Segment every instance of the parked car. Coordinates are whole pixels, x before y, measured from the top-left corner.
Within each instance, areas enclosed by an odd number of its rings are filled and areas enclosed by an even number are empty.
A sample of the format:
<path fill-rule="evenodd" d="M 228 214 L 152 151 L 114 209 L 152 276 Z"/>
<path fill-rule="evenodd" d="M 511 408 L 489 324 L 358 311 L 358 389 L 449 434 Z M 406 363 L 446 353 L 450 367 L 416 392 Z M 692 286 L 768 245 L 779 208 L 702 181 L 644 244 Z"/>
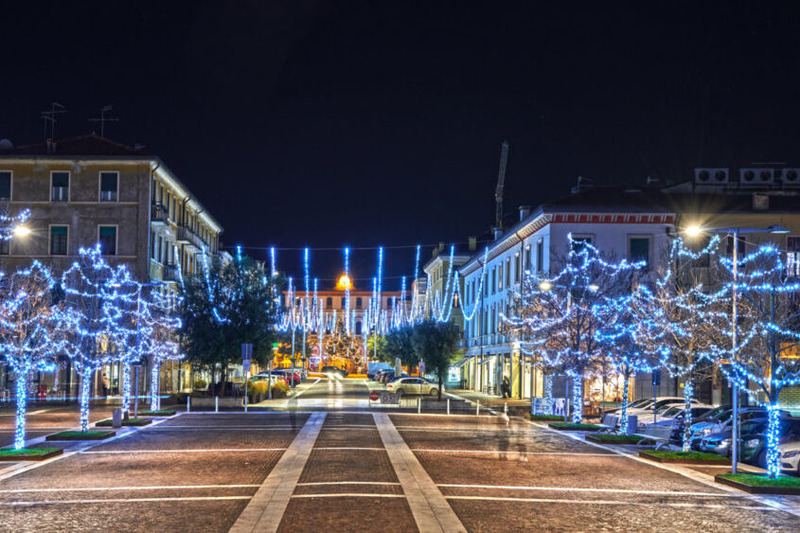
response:
<path fill-rule="evenodd" d="M 701 438 L 697 448 L 700 451 L 708 453 L 714 453 L 719 455 L 730 456 L 731 451 L 732 432 L 732 428 L 729 426 L 722 431 L 706 435 Z M 752 433 L 761 431 L 765 431 L 768 422 L 768 418 L 754 418 L 749 420 L 742 422 L 740 430 L 742 436 Z"/>
<path fill-rule="evenodd" d="M 265 381 L 269 381 L 271 385 L 275 384 L 279 378 L 278 376 L 274 375 L 270 375 L 268 371 L 264 371 L 250 377 L 250 381 L 253 382 Z"/>
<path fill-rule="evenodd" d="M 669 425 L 675 417 L 680 415 L 682 416 L 685 410 L 685 405 L 683 402 L 679 404 L 667 404 L 656 411 L 656 423 L 665 423 L 662 425 Z M 700 413 L 713 409 L 714 406 L 702 404 L 695 404 L 692 409 L 698 409 Z M 696 413 L 693 410 L 693 415 Z"/>
<path fill-rule="evenodd" d="M 764 468 L 766 467 L 767 437 L 767 433 L 768 425 L 765 423 L 749 431 L 745 431 L 745 424 L 742 425 L 741 436 L 740 458 L 744 462 Z M 779 443 L 791 442 L 800 440 L 800 418 L 790 418 L 780 418 Z"/>
<path fill-rule="evenodd" d="M 371 379 L 375 381 L 381 382 L 385 373 L 392 371 L 392 369 L 386 368 L 382 369 L 380 369 L 374 372 L 374 373 Z"/>
<path fill-rule="evenodd" d="M 387 384 L 387 390 L 401 396 L 410 395 L 437 395 L 439 390 L 437 386 L 423 378 L 415 377 L 402 377 Z"/>
<path fill-rule="evenodd" d="M 641 399 L 628 403 L 628 410 L 635 409 L 639 409 L 644 408 L 653 403 L 653 398 L 644 398 L 646 399 Z M 607 410 L 606 409 L 605 413 L 614 414 L 618 414 L 622 411 L 621 407 Z"/>
<path fill-rule="evenodd" d="M 387 384 L 397 379 L 404 377 L 408 377 L 408 375 L 404 371 L 401 375 L 397 376 L 393 370 L 383 374 L 382 381 L 383 383 Z"/>
<path fill-rule="evenodd" d="M 672 405 L 683 404 L 685 400 L 681 397 L 666 397 L 664 398 L 658 398 L 655 403 L 651 403 L 643 407 L 628 409 L 628 415 L 635 415 L 641 418 L 644 418 L 648 416 L 652 417 L 654 410 L 658 410 L 666 405 Z M 699 404 L 699 400 L 691 399 L 692 404 Z"/>
<path fill-rule="evenodd" d="M 685 410 L 671 420 L 671 431 L 669 440 L 671 444 L 682 446 L 684 437 L 685 417 Z M 692 424 L 705 421 L 712 418 L 729 409 L 729 405 L 711 408 L 703 407 L 692 408 Z"/>
<path fill-rule="evenodd" d="M 800 440 L 794 440 L 796 441 L 789 442 L 779 445 L 778 449 L 780 454 L 780 467 L 782 472 L 789 473 L 800 477 Z"/>
<path fill-rule="evenodd" d="M 321 368 L 321 373 L 331 374 L 331 373 L 340 375 L 341 377 L 345 377 L 349 374 L 347 371 L 341 368 L 337 367 L 333 365 L 326 365 Z"/>
<path fill-rule="evenodd" d="M 728 430 L 732 425 L 732 409 L 728 409 L 720 414 L 715 418 L 693 424 L 691 429 L 692 434 L 690 443 L 692 449 L 699 450 L 700 444 L 703 437 Z M 740 421 L 742 422 L 757 418 L 766 418 L 767 414 L 766 408 L 762 407 L 744 407 L 740 409 Z M 784 410 L 780 410 L 778 415 L 782 418 L 786 418 L 790 417 L 790 413 Z"/>

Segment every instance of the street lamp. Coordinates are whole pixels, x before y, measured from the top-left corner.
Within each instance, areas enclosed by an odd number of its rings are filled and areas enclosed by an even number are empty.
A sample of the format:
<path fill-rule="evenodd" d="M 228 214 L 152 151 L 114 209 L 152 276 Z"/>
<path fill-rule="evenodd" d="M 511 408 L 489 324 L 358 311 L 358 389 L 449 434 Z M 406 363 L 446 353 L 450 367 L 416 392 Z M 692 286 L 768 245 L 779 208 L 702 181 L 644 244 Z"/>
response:
<path fill-rule="evenodd" d="M 732 352 L 735 356 L 738 349 L 737 328 L 737 299 L 736 284 L 738 280 L 738 243 L 740 234 L 768 233 L 773 234 L 785 234 L 790 233 L 790 229 L 777 225 L 771 225 L 766 228 L 704 228 L 694 225 L 686 228 L 685 233 L 693 238 L 705 232 L 728 234 L 733 234 L 732 259 L 733 274 L 732 297 Z M 732 473 L 736 475 L 739 455 L 739 393 L 738 386 L 735 381 L 731 384 L 733 389 L 732 410 L 732 417 L 733 421 L 732 428 L 731 450 L 732 464 Z"/>
<path fill-rule="evenodd" d="M 28 236 L 32 233 L 32 230 L 24 224 L 19 224 L 12 229 L 14 237 L 20 238 L 24 238 Z"/>

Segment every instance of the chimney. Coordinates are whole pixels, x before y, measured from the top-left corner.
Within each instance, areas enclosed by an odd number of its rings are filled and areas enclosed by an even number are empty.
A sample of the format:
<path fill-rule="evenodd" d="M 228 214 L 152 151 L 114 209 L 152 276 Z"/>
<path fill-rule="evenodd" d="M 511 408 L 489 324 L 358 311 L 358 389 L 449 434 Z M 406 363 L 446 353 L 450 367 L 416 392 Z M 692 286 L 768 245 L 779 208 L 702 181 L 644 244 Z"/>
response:
<path fill-rule="evenodd" d="M 531 207 L 526 205 L 522 205 L 524 206 L 519 206 L 519 209 L 520 221 L 523 221 L 530 216 L 531 212 Z"/>
<path fill-rule="evenodd" d="M 753 210 L 758 211 L 765 211 L 769 210 L 769 196 L 766 194 L 753 193 L 752 202 Z"/>
<path fill-rule="evenodd" d="M 503 235 L 503 229 L 498 227 L 494 227 L 493 230 L 494 240 L 499 240 Z"/>
<path fill-rule="evenodd" d="M 469 236 L 468 239 L 468 247 L 469 251 L 475 251 L 477 247 L 477 237 L 473 236 Z"/>

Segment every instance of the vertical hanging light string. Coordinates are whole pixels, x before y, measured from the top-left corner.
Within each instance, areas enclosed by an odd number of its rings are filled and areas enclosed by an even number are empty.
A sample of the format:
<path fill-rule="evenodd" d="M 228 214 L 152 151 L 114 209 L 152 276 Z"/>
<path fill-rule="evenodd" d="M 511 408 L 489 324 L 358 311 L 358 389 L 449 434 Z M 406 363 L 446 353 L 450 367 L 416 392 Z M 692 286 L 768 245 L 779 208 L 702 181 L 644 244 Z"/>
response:
<path fill-rule="evenodd" d="M 344 255 L 345 299 L 345 304 L 344 308 L 345 312 L 345 331 L 349 334 L 351 330 L 350 311 L 350 292 L 351 286 L 349 266 L 350 256 L 350 247 L 344 247 Z"/>

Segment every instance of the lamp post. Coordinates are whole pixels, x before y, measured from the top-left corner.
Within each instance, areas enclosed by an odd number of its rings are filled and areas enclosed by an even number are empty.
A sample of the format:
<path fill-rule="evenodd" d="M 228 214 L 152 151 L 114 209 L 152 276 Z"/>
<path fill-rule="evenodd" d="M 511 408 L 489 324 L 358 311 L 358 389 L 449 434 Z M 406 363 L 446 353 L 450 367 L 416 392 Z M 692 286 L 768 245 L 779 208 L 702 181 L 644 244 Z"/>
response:
<path fill-rule="evenodd" d="M 738 315 L 736 286 L 738 279 L 738 242 L 741 234 L 769 233 L 770 234 L 785 234 L 790 233 L 790 229 L 777 225 L 772 225 L 766 228 L 704 228 L 697 226 L 690 226 L 685 232 L 690 236 L 697 236 L 704 232 L 733 235 L 732 256 L 732 274 L 733 278 L 731 319 L 732 325 L 732 354 L 735 359 L 738 349 L 737 326 Z M 739 388 L 735 381 L 732 384 L 732 430 L 731 443 L 732 473 L 736 474 L 738 470 L 739 448 Z"/>

